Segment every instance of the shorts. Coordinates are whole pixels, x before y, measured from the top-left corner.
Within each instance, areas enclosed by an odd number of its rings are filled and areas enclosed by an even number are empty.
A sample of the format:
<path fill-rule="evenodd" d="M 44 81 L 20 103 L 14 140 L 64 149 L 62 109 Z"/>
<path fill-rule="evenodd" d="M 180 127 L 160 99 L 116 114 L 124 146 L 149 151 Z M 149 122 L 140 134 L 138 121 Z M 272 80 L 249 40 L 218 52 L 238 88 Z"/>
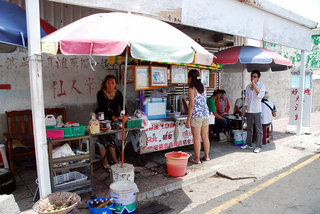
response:
<path fill-rule="evenodd" d="M 196 117 L 192 117 L 190 123 L 191 123 L 191 127 L 197 127 L 208 126 L 209 124 L 209 118 L 202 118 Z"/>
<path fill-rule="evenodd" d="M 116 147 L 115 138 L 114 140 L 114 135 L 112 134 L 108 134 L 106 135 L 100 135 L 98 136 L 98 140 L 97 145 L 101 147 L 108 148 L 109 146 Z"/>

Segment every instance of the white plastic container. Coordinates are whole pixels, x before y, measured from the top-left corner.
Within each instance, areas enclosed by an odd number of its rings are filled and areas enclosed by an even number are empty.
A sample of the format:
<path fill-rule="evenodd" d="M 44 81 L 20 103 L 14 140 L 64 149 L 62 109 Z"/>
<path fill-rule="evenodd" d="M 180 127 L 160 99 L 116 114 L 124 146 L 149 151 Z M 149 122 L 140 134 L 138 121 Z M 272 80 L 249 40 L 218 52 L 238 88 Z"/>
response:
<path fill-rule="evenodd" d="M 55 115 L 48 114 L 50 115 L 46 115 L 45 118 L 45 125 L 48 126 L 55 126 L 56 124 L 56 120 L 54 116 Z"/>
<path fill-rule="evenodd" d="M 111 184 L 110 187 L 110 192 L 111 196 L 114 200 L 114 209 L 115 209 L 113 213 L 118 214 L 126 213 L 131 214 L 136 213 L 136 193 L 139 191 L 137 186 L 135 183 L 125 180 L 121 181 L 119 181 Z"/>

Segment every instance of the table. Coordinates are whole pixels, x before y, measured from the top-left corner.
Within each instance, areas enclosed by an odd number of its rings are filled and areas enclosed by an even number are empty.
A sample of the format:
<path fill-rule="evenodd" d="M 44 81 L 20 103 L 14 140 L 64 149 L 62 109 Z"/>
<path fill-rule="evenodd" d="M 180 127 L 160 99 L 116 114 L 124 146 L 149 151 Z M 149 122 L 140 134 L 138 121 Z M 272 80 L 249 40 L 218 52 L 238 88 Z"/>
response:
<path fill-rule="evenodd" d="M 93 180 L 93 152 L 92 139 L 90 135 L 86 135 L 84 136 L 74 137 L 59 139 L 52 140 L 48 138 L 48 148 L 49 164 L 50 176 L 51 186 L 52 192 L 63 191 L 71 191 L 80 194 L 84 192 L 91 192 L 91 197 L 94 197 Z M 65 170 L 80 168 L 84 168 L 85 167 L 89 167 L 89 179 L 85 181 L 79 183 L 67 185 L 62 188 L 54 187 L 54 173 Z M 58 158 L 52 158 L 52 148 L 53 144 L 62 144 L 66 142 L 78 141 L 80 146 L 82 140 L 89 140 L 89 154 L 84 154 L 66 157 Z M 81 161 L 83 160 L 89 160 L 89 162 L 81 162 L 73 164 L 68 165 L 63 167 L 54 167 L 54 164 L 67 162 L 74 161 Z"/>
<path fill-rule="evenodd" d="M 230 115 L 226 116 L 223 117 L 227 117 L 230 121 L 232 130 L 233 129 L 238 130 L 242 130 L 243 128 L 243 121 L 247 118 L 240 116 L 237 117 L 233 115 Z"/>
<path fill-rule="evenodd" d="M 127 136 L 130 131 L 139 131 L 139 133 L 142 128 L 143 130 L 143 127 L 136 127 L 134 128 L 125 128 L 125 139 L 124 144 L 121 144 L 121 151 L 119 151 L 118 145 L 115 145 L 117 149 L 120 153 L 121 155 L 124 150 L 126 146 L 128 141 L 127 140 Z M 97 137 L 103 135 L 122 133 L 122 129 L 117 129 L 115 130 L 110 130 L 100 131 L 100 133 L 92 134 L 90 135 L 93 137 Z M 139 146 L 138 147 L 138 142 L 134 143 L 131 139 L 134 150 L 137 150 Z M 140 136 L 139 137 L 140 139 Z"/>

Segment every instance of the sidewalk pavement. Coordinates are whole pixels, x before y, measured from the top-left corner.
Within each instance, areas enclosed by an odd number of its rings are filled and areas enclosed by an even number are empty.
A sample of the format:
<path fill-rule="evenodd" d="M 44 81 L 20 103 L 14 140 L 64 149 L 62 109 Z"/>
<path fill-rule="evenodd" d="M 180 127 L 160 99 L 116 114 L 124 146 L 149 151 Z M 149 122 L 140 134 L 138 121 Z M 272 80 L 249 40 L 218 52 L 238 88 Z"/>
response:
<path fill-rule="evenodd" d="M 303 135 L 299 136 L 286 133 L 285 130 L 288 123 L 288 118 L 273 121 L 274 129 L 273 141 L 263 146 L 261 153 L 253 153 L 253 150 L 243 150 L 238 147 L 232 145 L 231 141 L 211 141 L 210 160 L 200 164 L 194 164 L 188 163 L 187 172 L 186 176 L 178 178 L 171 177 L 167 175 L 166 166 L 166 160 L 164 155 L 169 150 L 152 153 L 146 155 L 147 163 L 144 167 L 139 166 L 135 166 L 135 183 L 138 185 L 139 191 L 137 198 L 138 203 L 137 210 L 139 210 L 139 204 L 143 204 L 143 202 L 168 192 L 173 191 L 204 180 L 216 174 L 231 179 L 259 179 L 269 174 L 280 170 L 304 157 L 320 151 L 320 141 L 316 142 L 320 137 L 320 112 L 314 112 L 311 117 L 311 125 L 313 132 L 311 135 Z M 25 213 L 31 213 L 32 201 L 36 186 L 34 181 L 36 177 L 36 173 L 35 169 L 25 169 L 16 176 L 17 184 L 17 190 L 13 193 L 21 211 L 27 211 Z M 94 181 L 96 197 L 109 196 L 110 174 L 105 170 L 101 168 L 94 171 Z M 76 213 L 89 213 L 87 203 L 90 199 L 90 193 L 81 194 L 82 202 L 78 207 Z M 210 197 L 216 197 L 234 189 L 225 187 L 223 191 L 217 191 Z M 186 146 L 174 150 L 193 153 L 193 146 Z M 205 203 L 204 199 L 201 203 Z"/>

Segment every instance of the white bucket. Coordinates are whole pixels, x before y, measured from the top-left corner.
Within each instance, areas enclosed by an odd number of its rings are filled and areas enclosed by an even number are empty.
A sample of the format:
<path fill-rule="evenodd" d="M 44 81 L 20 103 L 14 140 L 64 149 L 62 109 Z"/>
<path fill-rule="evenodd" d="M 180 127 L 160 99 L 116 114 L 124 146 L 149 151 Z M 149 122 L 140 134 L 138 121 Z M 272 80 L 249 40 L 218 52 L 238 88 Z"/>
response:
<path fill-rule="evenodd" d="M 136 213 L 136 193 L 139 191 L 136 184 L 132 182 L 124 180 L 110 184 L 110 194 L 111 196 L 114 200 L 114 213 L 116 214 L 120 214 L 125 213 L 132 214 Z"/>
<path fill-rule="evenodd" d="M 246 135 L 247 135 L 246 131 L 240 130 L 233 130 L 232 133 L 233 131 L 234 139 L 234 145 L 237 146 L 241 146 L 245 145 L 246 139 Z"/>

